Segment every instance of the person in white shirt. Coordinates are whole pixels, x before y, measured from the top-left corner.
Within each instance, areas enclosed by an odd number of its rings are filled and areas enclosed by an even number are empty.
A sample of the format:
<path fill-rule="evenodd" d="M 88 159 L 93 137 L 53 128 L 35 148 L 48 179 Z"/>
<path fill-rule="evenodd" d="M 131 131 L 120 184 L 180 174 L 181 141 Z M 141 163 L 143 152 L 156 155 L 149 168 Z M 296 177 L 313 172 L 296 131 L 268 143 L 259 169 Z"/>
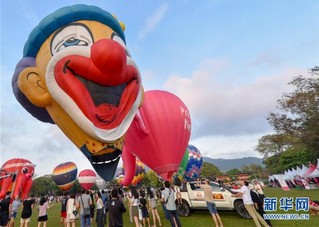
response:
<path fill-rule="evenodd" d="M 165 184 L 165 188 L 162 192 L 162 200 L 165 205 L 170 217 L 170 220 L 169 218 L 172 227 L 174 227 L 177 225 L 179 227 L 181 227 L 181 225 L 176 208 L 175 200 L 174 191 L 170 186 L 171 186 L 169 181 L 165 181 L 164 186 Z M 174 221 L 175 218 L 175 223 Z M 176 221 L 176 225 L 175 224 Z"/>
<path fill-rule="evenodd" d="M 268 225 L 265 221 L 260 215 L 257 211 L 254 206 L 254 203 L 251 197 L 250 190 L 248 187 L 249 183 L 250 182 L 244 181 L 244 185 L 241 188 L 239 193 L 231 195 L 233 196 L 231 197 L 238 197 L 242 196 L 243 201 L 244 205 L 250 216 L 251 216 L 255 223 L 256 227 L 261 227 L 261 224 L 266 227 L 268 227 Z"/>
<path fill-rule="evenodd" d="M 101 191 L 97 191 L 96 195 L 95 193 L 96 205 L 96 226 L 99 227 L 104 227 L 105 223 L 104 212 L 104 208 L 103 210 L 104 205 L 102 200 L 102 196 L 100 192 Z"/>

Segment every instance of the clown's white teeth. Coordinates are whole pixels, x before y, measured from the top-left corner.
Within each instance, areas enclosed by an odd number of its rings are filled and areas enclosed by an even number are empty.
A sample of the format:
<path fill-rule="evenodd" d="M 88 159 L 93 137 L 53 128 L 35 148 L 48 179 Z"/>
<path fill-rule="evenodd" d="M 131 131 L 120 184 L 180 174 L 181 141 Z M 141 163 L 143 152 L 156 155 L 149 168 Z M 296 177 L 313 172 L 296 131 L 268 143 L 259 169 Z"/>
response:
<path fill-rule="evenodd" d="M 92 162 L 92 164 L 100 165 L 103 164 L 107 164 L 115 161 L 121 157 L 121 155 L 119 155 L 119 156 L 111 160 L 106 161 L 102 162 Z"/>

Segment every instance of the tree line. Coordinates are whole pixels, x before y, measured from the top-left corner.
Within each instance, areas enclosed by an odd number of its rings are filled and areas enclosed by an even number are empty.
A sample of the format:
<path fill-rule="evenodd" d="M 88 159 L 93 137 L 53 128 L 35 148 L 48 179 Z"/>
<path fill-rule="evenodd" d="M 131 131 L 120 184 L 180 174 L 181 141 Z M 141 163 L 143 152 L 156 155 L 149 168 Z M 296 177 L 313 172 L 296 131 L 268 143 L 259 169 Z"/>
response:
<path fill-rule="evenodd" d="M 256 150 L 263 155 L 265 164 L 271 173 L 278 173 L 301 164 L 306 164 L 309 162 L 316 163 L 317 158 L 319 158 L 319 75 L 319 67 L 317 66 L 309 70 L 309 75 L 306 76 L 300 75 L 294 78 L 288 83 L 294 87 L 293 91 L 285 93 L 282 96 L 278 101 L 277 112 L 272 112 L 268 115 L 267 120 L 270 125 L 273 129 L 274 133 L 262 136 L 259 140 Z"/>

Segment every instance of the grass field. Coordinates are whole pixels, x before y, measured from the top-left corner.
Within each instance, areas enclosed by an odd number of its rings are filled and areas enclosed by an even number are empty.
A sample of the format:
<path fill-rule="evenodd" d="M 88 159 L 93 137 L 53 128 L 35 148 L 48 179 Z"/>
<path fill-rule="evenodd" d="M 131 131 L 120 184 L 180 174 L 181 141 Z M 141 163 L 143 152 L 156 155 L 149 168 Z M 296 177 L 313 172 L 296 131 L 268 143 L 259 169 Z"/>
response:
<path fill-rule="evenodd" d="M 280 189 L 276 188 L 267 188 L 264 190 L 267 197 L 277 197 L 279 201 L 280 197 L 308 197 L 314 200 L 319 200 L 319 190 L 300 190 L 294 189 L 290 191 L 286 192 Z M 183 227 L 199 227 L 214 226 L 213 222 L 210 215 L 208 211 L 204 210 L 192 212 L 189 217 L 180 217 L 181 222 Z M 219 211 L 222 220 L 225 227 L 239 227 L 243 226 L 247 227 L 251 227 L 255 226 L 252 219 L 244 219 L 240 217 L 235 211 Z M 310 216 L 310 220 L 273 220 L 271 221 L 274 227 L 278 226 L 287 227 L 298 227 L 302 226 L 309 227 L 319 227 L 319 216 Z M 47 227 L 58 227 L 60 218 L 60 210 L 61 206 L 58 202 L 55 206 L 48 211 L 48 215 L 49 219 L 47 223 Z M 37 219 L 38 213 L 37 209 L 33 209 L 33 213 L 29 227 L 37 227 Z M 164 215 L 160 206 L 158 208 L 161 218 L 162 222 L 162 226 L 166 227 L 170 227 L 169 221 L 165 220 Z M 123 215 L 124 221 L 124 225 L 130 227 L 136 226 L 129 222 L 129 216 L 128 212 Z M 297 213 L 295 210 L 288 212 L 282 210 L 271 213 Z M 20 218 L 20 214 L 19 212 L 16 222 L 15 226 L 19 226 Z M 76 226 L 80 226 L 79 219 Z M 305 213 L 304 211 L 299 213 Z"/>

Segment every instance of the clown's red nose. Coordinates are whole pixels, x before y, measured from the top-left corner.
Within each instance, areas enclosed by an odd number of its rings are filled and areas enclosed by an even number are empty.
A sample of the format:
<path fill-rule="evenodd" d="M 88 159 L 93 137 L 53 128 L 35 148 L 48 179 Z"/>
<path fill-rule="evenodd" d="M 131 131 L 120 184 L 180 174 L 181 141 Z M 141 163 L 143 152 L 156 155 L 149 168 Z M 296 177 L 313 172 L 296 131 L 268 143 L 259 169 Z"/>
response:
<path fill-rule="evenodd" d="M 115 41 L 108 39 L 102 39 L 94 43 L 91 50 L 91 57 L 92 61 L 97 68 L 110 79 L 119 80 L 123 80 L 120 78 L 124 76 L 125 71 L 126 61 L 126 53 L 124 48 L 120 44 Z"/>

